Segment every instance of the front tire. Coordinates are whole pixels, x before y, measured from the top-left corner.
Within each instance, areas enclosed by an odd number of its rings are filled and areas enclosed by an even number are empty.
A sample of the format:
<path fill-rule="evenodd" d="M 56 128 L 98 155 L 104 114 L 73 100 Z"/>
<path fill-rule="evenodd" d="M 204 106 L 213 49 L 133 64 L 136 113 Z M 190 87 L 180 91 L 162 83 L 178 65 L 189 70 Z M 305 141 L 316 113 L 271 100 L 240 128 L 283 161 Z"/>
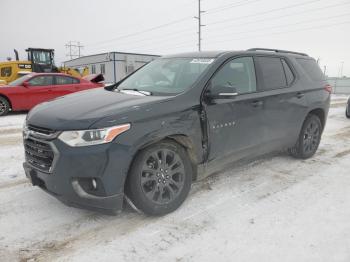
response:
<path fill-rule="evenodd" d="M 0 97 L 0 116 L 4 116 L 7 115 L 10 109 L 10 105 L 7 99 L 3 97 Z"/>
<path fill-rule="evenodd" d="M 345 111 L 345 114 L 347 118 L 350 118 L 350 114 L 349 109 L 350 105 L 348 103 Z"/>
<path fill-rule="evenodd" d="M 302 159 L 306 159 L 313 156 L 317 150 L 321 139 L 322 129 L 323 128 L 319 117 L 313 114 L 309 114 L 306 118 L 303 125 L 301 130 L 296 144 L 293 148 L 289 149 L 289 153 L 294 157 Z"/>
<path fill-rule="evenodd" d="M 126 185 L 126 193 L 136 208 L 148 215 L 155 216 L 159 216 L 167 214 L 177 209 L 185 200 L 191 188 L 192 176 L 192 167 L 186 151 L 182 146 L 170 140 L 165 141 L 152 145 L 139 152 L 134 160 L 127 178 Z"/>

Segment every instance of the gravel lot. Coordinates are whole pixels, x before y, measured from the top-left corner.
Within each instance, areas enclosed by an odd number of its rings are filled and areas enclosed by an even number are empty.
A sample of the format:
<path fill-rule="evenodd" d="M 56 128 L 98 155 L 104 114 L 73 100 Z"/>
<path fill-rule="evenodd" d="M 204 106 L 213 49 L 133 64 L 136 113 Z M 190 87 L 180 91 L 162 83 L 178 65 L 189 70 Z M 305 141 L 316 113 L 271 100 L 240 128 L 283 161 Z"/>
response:
<path fill-rule="evenodd" d="M 294 159 L 286 155 L 268 156 L 247 164 L 236 164 L 230 169 L 193 185 L 189 198 L 179 210 L 167 216 L 159 218 L 152 218 L 136 213 L 128 208 L 117 216 L 107 216 L 83 210 L 67 207 L 36 187 L 32 187 L 26 179 L 22 168 L 23 156 L 21 129 L 26 114 L 14 114 L 0 118 L 0 253 L 1 261 L 247 261 L 289 262 L 350 261 L 350 120 L 346 119 L 344 113 L 346 97 L 338 96 L 332 98 L 332 104 L 327 124 L 319 150 L 313 158 L 303 161 Z"/>

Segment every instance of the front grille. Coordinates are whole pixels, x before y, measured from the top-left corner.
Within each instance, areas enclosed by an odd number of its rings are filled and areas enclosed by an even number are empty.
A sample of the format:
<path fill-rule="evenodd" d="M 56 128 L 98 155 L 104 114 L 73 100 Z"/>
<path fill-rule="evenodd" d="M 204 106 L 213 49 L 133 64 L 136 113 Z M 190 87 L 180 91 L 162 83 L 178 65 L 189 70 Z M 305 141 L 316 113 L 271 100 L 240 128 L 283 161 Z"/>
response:
<path fill-rule="evenodd" d="M 54 153 L 50 145 L 50 144 L 40 141 L 29 138 L 28 138 L 24 140 L 25 153 L 26 161 L 34 167 L 35 167 L 42 171 L 50 173 L 54 158 Z"/>
<path fill-rule="evenodd" d="M 56 131 L 50 129 L 39 127 L 32 125 L 28 125 L 28 129 L 33 131 L 39 133 L 47 135 L 50 135 L 56 133 Z"/>

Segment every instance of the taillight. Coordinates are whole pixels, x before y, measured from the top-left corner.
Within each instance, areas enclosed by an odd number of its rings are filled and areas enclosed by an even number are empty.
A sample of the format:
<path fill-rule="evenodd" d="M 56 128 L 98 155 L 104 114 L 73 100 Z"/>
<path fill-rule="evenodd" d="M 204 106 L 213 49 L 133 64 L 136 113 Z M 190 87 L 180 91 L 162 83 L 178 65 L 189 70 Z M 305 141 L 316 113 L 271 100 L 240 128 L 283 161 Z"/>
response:
<path fill-rule="evenodd" d="M 328 84 L 324 86 L 324 90 L 330 93 L 331 95 L 332 91 L 332 86 Z"/>

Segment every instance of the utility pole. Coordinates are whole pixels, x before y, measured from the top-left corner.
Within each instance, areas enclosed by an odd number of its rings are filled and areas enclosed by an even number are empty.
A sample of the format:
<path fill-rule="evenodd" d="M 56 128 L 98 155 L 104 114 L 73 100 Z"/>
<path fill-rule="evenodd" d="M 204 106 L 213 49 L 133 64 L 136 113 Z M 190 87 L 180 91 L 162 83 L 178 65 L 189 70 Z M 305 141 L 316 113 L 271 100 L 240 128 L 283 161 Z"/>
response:
<path fill-rule="evenodd" d="M 338 77 L 342 78 L 343 74 L 344 61 L 341 62 L 340 72 L 340 76 Z"/>
<path fill-rule="evenodd" d="M 203 0 L 198 0 L 198 16 L 193 17 L 198 20 L 198 50 L 201 51 L 201 39 L 202 41 L 201 34 L 201 28 L 206 25 L 203 25 L 201 22 L 201 14 L 205 12 L 201 10 L 201 1 Z"/>
<path fill-rule="evenodd" d="M 68 48 L 68 53 L 65 55 L 71 59 L 79 57 L 81 56 L 81 49 L 83 49 L 83 47 L 79 41 L 70 41 L 65 45 L 66 47 L 67 50 Z"/>

